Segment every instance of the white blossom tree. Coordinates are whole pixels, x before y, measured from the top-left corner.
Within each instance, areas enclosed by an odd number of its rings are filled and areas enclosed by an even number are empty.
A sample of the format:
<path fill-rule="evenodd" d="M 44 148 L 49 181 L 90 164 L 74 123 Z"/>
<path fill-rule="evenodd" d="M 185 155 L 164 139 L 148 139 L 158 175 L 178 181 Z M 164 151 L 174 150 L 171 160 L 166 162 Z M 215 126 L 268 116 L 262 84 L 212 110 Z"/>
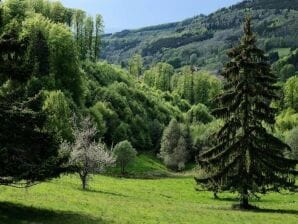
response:
<path fill-rule="evenodd" d="M 103 143 L 95 141 L 95 137 L 97 132 L 96 127 L 93 125 L 90 117 L 86 117 L 75 127 L 74 134 L 74 143 L 69 143 L 65 142 L 61 145 L 62 150 L 66 150 L 70 152 L 70 165 L 73 166 L 76 171 L 79 175 L 82 182 L 82 188 L 85 190 L 87 186 L 88 177 L 92 174 L 98 174 L 103 172 L 106 168 L 114 165 L 116 160 L 111 152 L 107 151 L 106 147 Z"/>

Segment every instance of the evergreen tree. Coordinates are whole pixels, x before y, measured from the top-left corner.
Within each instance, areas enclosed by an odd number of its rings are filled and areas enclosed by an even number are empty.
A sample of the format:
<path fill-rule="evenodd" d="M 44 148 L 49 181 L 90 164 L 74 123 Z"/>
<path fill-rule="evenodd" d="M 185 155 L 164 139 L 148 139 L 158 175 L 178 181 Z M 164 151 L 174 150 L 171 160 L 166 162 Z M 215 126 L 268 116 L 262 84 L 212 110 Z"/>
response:
<path fill-rule="evenodd" d="M 0 117 L 1 121 L 0 128 L 0 184 L 5 185 L 10 185 L 27 186 L 50 178 L 57 177 L 60 173 L 64 171 L 63 165 L 66 161 L 66 158 L 59 157 L 58 144 L 49 132 L 44 131 L 44 127 L 46 120 L 46 115 L 36 109 L 40 103 L 40 98 L 38 95 L 29 99 L 24 97 L 23 85 L 31 78 L 33 71 L 33 65 L 29 64 L 26 56 L 28 51 L 28 40 L 23 40 L 19 38 L 18 31 L 18 23 L 7 24 L 5 33 L 1 34 L 0 39 L 0 73 L 2 89 L 6 86 L 6 91 L 2 91 L 0 95 Z"/>
<path fill-rule="evenodd" d="M 245 34 L 241 41 L 240 45 L 231 50 L 228 55 L 232 59 L 226 66 L 222 75 L 226 78 L 227 83 L 225 87 L 225 92 L 216 99 L 220 107 L 212 112 L 217 117 L 224 119 L 225 125 L 217 132 L 215 146 L 210 149 L 205 151 L 199 156 L 199 160 L 202 170 L 202 174 L 197 178 L 197 182 L 210 190 L 217 191 L 229 190 L 230 191 L 237 191 L 240 195 L 240 207 L 246 209 L 250 207 L 249 202 L 249 196 L 270 191 L 278 191 L 281 189 L 296 190 L 295 181 L 295 176 L 297 172 L 295 168 L 297 161 L 285 158 L 283 153 L 290 147 L 272 135 L 268 133 L 263 124 L 273 125 L 275 121 L 275 114 L 276 110 L 270 107 L 271 101 L 278 98 L 277 92 L 279 88 L 274 85 L 277 79 L 271 72 L 269 65 L 263 51 L 257 48 L 255 35 L 253 34 L 251 26 L 251 20 L 248 16 L 245 23 L 244 30 Z"/>

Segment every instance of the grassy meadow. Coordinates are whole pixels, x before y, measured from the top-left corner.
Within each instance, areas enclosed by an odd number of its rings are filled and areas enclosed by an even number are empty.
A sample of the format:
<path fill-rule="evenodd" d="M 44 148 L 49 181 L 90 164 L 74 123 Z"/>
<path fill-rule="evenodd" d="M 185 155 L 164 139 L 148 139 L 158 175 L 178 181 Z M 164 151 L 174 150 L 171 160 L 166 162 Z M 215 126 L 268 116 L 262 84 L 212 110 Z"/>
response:
<path fill-rule="evenodd" d="M 7 187 L 1 187 L 0 201 L 0 223 L 11 224 L 80 224 L 115 223 L 196 223 L 218 223 L 222 224 L 239 223 L 256 224 L 263 223 L 278 224 L 276 223 L 293 224 L 298 223 L 298 194 L 270 194 L 252 202 L 261 209 L 254 211 L 244 211 L 234 210 L 230 207 L 237 202 L 237 195 L 229 194 L 220 194 L 220 200 L 213 200 L 212 193 L 197 191 L 192 171 L 178 175 L 168 172 L 157 160 L 145 155 L 141 155 L 133 166 L 129 167 L 130 178 L 123 178 L 117 177 L 118 169 L 109 172 L 115 176 L 94 176 L 90 182 L 88 191 L 81 190 L 80 181 L 76 175 L 70 175 L 41 184 L 28 189 L 19 189 Z M 133 178 L 134 174 L 138 178 Z M 153 178 L 154 174 L 158 177 Z M 143 174 L 144 178 L 140 179 Z"/>

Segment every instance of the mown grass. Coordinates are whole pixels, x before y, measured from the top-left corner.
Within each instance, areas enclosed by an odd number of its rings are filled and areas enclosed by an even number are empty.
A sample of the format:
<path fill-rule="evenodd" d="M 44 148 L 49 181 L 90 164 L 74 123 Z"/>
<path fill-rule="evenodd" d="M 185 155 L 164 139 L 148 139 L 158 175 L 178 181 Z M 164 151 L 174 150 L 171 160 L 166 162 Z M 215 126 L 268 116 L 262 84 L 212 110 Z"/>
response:
<path fill-rule="evenodd" d="M 220 194 L 221 200 L 212 200 L 212 193 L 197 191 L 193 177 L 185 175 L 177 176 L 173 175 L 172 177 L 152 179 L 145 179 L 123 178 L 107 176 L 95 176 L 90 182 L 89 191 L 81 191 L 79 178 L 74 175 L 65 176 L 47 183 L 43 183 L 28 189 L 17 189 L 6 187 L 0 187 L 0 223 L 27 224 L 37 224 L 41 223 L 50 224 L 72 224 L 119 223 L 199 223 L 217 223 L 224 224 L 237 223 L 257 224 L 266 223 L 275 224 L 279 223 L 290 224 L 298 223 L 298 198 L 297 194 L 286 195 L 270 194 L 264 197 L 259 201 L 255 200 L 251 203 L 261 208 L 256 211 L 241 211 L 231 209 L 232 204 L 237 203 L 236 195 L 230 194 Z M 139 175 L 146 172 L 145 166 L 152 172 L 158 170 L 168 172 L 157 160 L 147 156 L 142 156 L 137 160 L 141 163 L 130 166 L 129 171 Z"/>

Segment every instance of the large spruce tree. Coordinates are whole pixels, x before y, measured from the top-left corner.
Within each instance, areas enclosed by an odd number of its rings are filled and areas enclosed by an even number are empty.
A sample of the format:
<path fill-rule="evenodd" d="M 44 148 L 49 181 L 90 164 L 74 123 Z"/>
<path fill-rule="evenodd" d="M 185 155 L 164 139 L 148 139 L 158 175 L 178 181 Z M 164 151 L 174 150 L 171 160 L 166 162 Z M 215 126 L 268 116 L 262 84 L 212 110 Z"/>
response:
<path fill-rule="evenodd" d="M 269 191 L 278 191 L 282 189 L 292 190 L 296 189 L 295 182 L 295 176 L 297 173 L 294 168 L 298 162 L 284 157 L 284 153 L 290 147 L 268 132 L 267 127 L 275 123 L 275 116 L 276 110 L 271 107 L 271 101 L 278 99 L 278 88 L 275 84 L 277 79 L 271 70 L 263 51 L 259 49 L 256 44 L 256 38 L 252 31 L 251 22 L 251 18 L 247 16 L 244 28 L 244 35 L 239 45 L 231 50 L 228 54 L 230 58 L 230 62 L 226 64 L 225 68 L 222 74 L 225 78 L 226 82 L 224 93 L 215 99 L 218 104 L 218 108 L 212 112 L 217 117 L 223 119 L 225 123 L 215 136 L 215 146 L 203 152 L 199 157 L 199 161 L 202 171 L 198 178 L 196 178 L 197 182 L 206 188 L 215 192 L 220 191 L 229 191 L 238 192 L 240 196 L 240 207 L 246 209 L 250 207 L 249 202 L 249 197 L 258 193 L 264 194 Z"/>
<path fill-rule="evenodd" d="M 0 32 L 0 130 L 0 185 L 15 185 L 19 187 L 28 186 L 57 176 L 64 171 L 63 164 L 66 162 L 67 158 L 59 156 L 58 150 L 59 146 L 52 134 L 44 130 L 46 119 L 46 115 L 41 111 L 39 95 L 29 98 L 25 96 L 25 88 L 28 81 L 32 76 L 34 68 L 32 61 L 28 59 L 28 50 L 29 40 L 20 38 L 19 32 L 21 26 L 16 20 L 8 24 L 1 23 Z M 2 9 L 2 5 L 0 5 L 0 13 Z M 1 12 L 0 19 L 3 22 Z"/>

